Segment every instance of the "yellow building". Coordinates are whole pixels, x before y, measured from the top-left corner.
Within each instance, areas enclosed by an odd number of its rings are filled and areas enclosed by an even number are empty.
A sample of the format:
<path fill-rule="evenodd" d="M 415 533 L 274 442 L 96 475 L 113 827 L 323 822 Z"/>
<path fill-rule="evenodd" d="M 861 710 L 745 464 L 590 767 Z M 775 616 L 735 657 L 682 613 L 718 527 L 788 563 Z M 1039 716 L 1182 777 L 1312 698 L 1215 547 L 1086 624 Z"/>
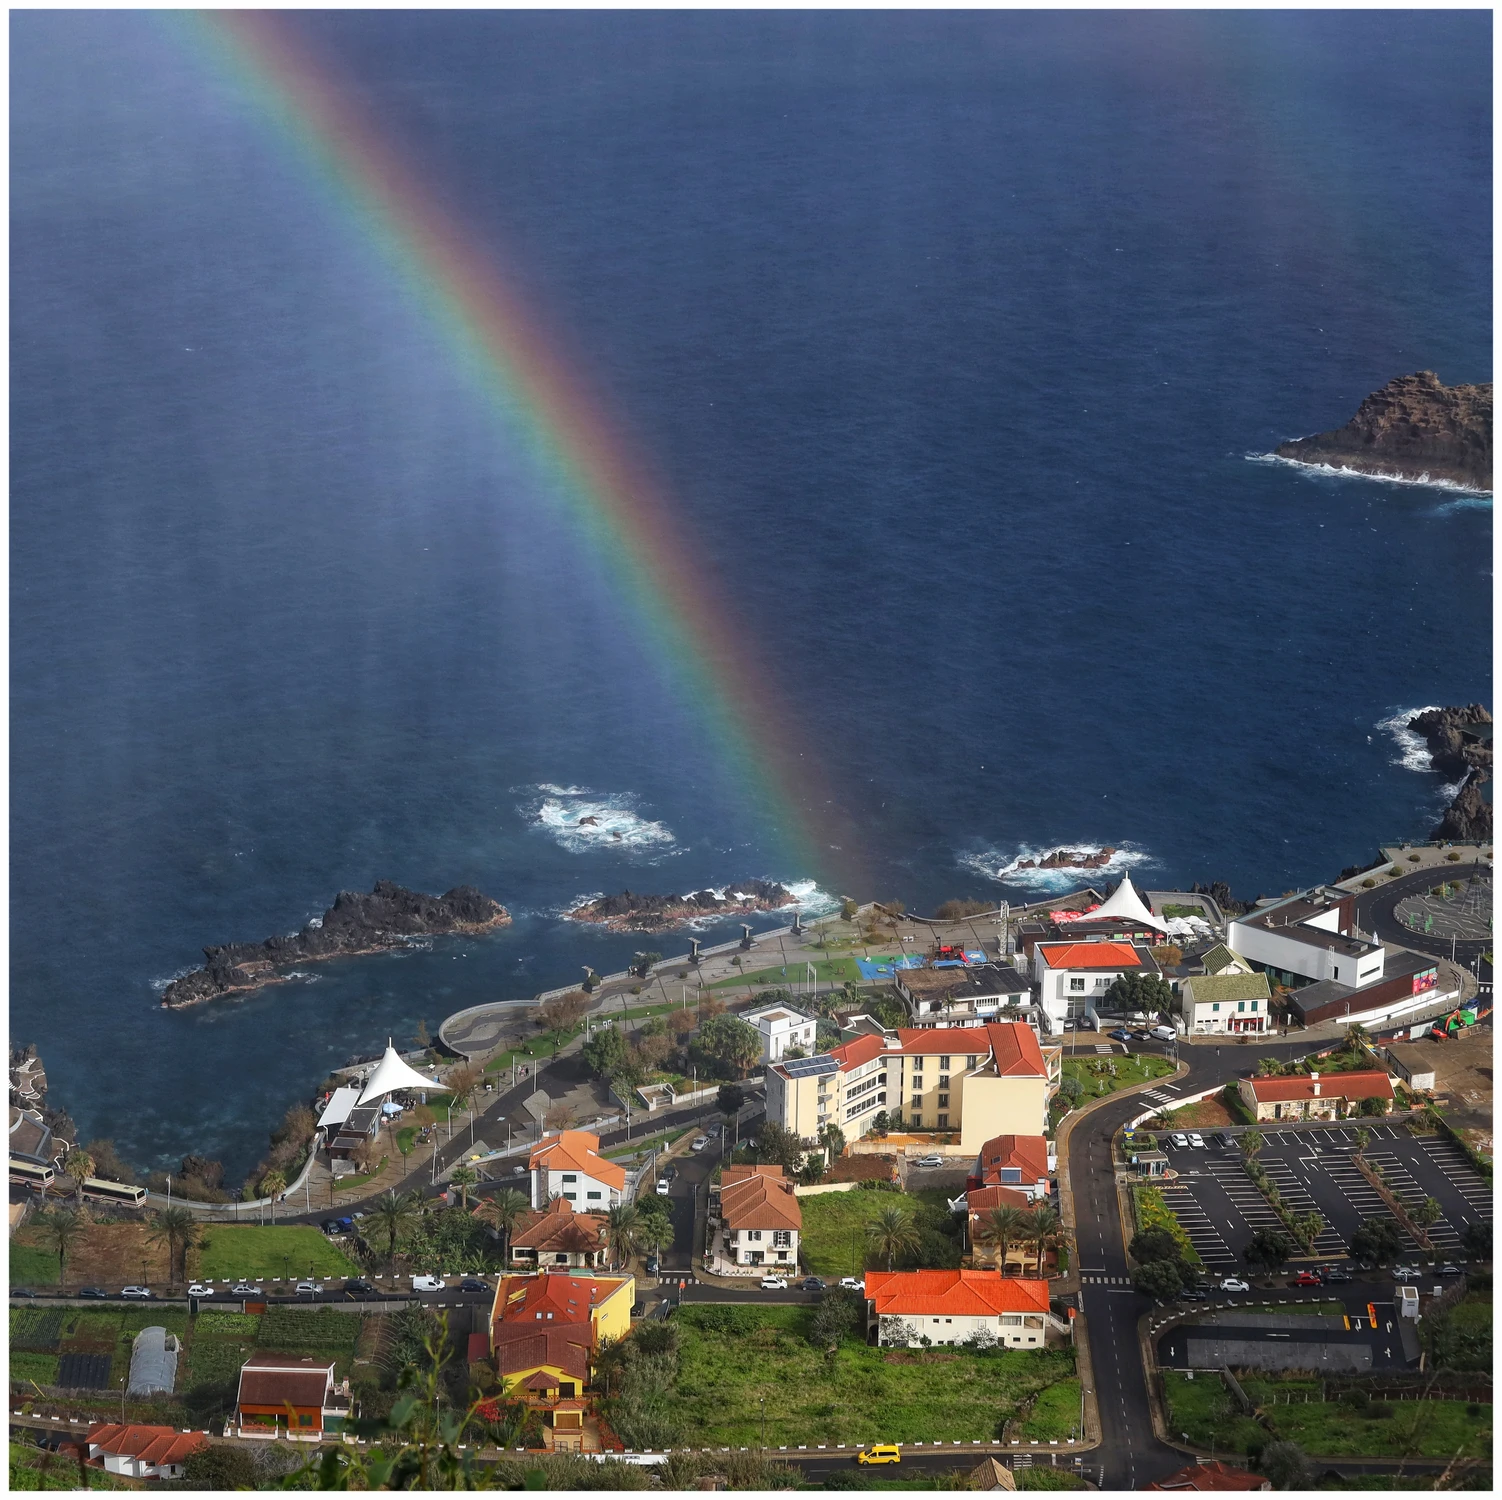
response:
<path fill-rule="evenodd" d="M 506 1395 L 548 1401 L 581 1396 L 588 1382 L 593 1354 L 603 1345 L 629 1334 L 636 1286 L 632 1276 L 588 1276 L 569 1271 L 555 1271 L 534 1275 L 502 1277 L 497 1287 L 491 1317 L 491 1351 Z"/>

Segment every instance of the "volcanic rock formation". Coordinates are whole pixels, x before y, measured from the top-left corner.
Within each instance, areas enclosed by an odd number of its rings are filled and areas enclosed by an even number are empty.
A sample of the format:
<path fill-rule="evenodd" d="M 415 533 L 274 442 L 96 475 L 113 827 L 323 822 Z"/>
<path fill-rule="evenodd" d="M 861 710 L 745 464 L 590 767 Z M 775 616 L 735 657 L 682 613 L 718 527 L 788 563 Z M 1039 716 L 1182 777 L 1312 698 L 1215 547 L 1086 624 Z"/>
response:
<path fill-rule="evenodd" d="M 1061 848 L 1050 851 L 1039 860 L 1025 859 L 1017 861 L 1016 869 L 1087 869 L 1100 868 L 1108 865 L 1117 851 L 1113 846 L 1106 846 L 1095 852 L 1078 851 Z"/>
<path fill-rule="evenodd" d="M 237 944 L 204 948 L 206 965 L 167 986 L 162 1003 L 170 1007 L 183 1007 L 230 993 L 252 990 L 287 978 L 276 970 L 288 965 L 400 948 L 416 937 L 480 932 L 508 924 L 512 920 L 505 908 L 473 887 L 459 886 L 438 897 L 411 891 L 384 880 L 378 881 L 371 893 L 341 892 L 322 918 L 310 921 L 300 933 L 269 938 L 260 944 Z"/>
<path fill-rule="evenodd" d="M 658 931 L 708 916 L 725 916 L 775 909 L 797 903 L 795 895 L 776 881 L 753 879 L 731 884 L 721 893 L 706 889 L 683 896 L 639 894 L 628 891 L 602 897 L 573 909 L 567 915 L 574 920 L 601 924 L 617 930 Z"/>
<path fill-rule="evenodd" d="M 1482 787 L 1492 779 L 1492 746 L 1490 736 L 1480 731 L 1493 722 L 1484 705 L 1473 705 L 1433 709 L 1412 716 L 1405 727 L 1425 737 L 1433 768 L 1447 776 L 1464 778 L 1452 803 L 1431 835 L 1432 839 L 1474 843 L 1490 843 L 1493 829 L 1492 805 Z"/>
<path fill-rule="evenodd" d="M 1411 479 L 1442 480 L 1485 492 L 1492 489 L 1492 384 L 1445 387 L 1431 370 L 1396 378 L 1364 400 L 1352 420 L 1342 428 L 1281 444 L 1275 451 L 1279 456 L 1308 464 L 1356 470 L 1365 473 Z"/>

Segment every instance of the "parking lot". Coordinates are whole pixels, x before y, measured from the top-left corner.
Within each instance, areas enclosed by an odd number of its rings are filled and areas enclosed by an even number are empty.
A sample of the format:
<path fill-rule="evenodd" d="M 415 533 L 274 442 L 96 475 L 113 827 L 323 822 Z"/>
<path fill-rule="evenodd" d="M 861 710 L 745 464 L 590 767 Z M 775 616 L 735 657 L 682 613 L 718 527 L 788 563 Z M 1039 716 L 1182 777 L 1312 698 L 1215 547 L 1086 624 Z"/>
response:
<path fill-rule="evenodd" d="M 1265 1145 L 1258 1157 L 1289 1208 L 1297 1215 L 1318 1212 L 1327 1224 L 1314 1246 L 1319 1259 L 1334 1259 L 1344 1255 L 1351 1236 L 1366 1217 L 1391 1217 L 1385 1204 L 1354 1163 L 1357 1125 L 1264 1129 Z M 1209 1271 L 1226 1275 L 1239 1261 L 1257 1230 L 1282 1228 L 1280 1220 L 1244 1171 L 1239 1146 L 1221 1147 L 1213 1133 L 1205 1133 L 1205 1148 L 1184 1148 L 1162 1141 L 1178 1178 L 1162 1185 L 1164 1195 Z M 1381 1168 L 1389 1188 L 1414 1204 L 1431 1195 L 1440 1203 L 1444 1215 L 1429 1231 L 1437 1256 L 1459 1258 L 1461 1233 L 1467 1222 L 1492 1219 L 1490 1187 L 1448 1136 L 1413 1137 L 1399 1124 L 1366 1125 L 1371 1138 L 1365 1154 L 1368 1162 Z M 1404 1256 L 1419 1253 L 1417 1243 L 1404 1232 Z"/>

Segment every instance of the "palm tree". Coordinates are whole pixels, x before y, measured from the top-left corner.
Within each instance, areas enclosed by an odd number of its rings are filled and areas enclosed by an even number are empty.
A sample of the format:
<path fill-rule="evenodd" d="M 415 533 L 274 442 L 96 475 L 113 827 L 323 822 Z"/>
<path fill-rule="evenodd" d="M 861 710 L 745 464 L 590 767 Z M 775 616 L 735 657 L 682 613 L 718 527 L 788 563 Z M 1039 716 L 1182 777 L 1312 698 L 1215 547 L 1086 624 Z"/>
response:
<path fill-rule="evenodd" d="M 1251 1129 L 1242 1136 L 1240 1142 L 1243 1155 L 1253 1160 L 1265 1144 L 1265 1140 L 1259 1131 Z"/>
<path fill-rule="evenodd" d="M 639 1251 L 641 1234 L 640 1215 L 635 1206 L 627 1202 L 610 1208 L 606 1213 L 605 1241 L 615 1265 Z"/>
<path fill-rule="evenodd" d="M 1370 1044 L 1370 1034 L 1365 1026 L 1359 1023 L 1352 1023 L 1346 1028 L 1345 1037 L 1345 1044 L 1347 1051 L 1358 1052 Z"/>
<path fill-rule="evenodd" d="M 286 1187 L 286 1176 L 279 1168 L 272 1168 L 263 1175 L 258 1186 L 262 1196 L 270 1199 L 271 1219 L 274 1225 L 276 1198 Z"/>
<path fill-rule="evenodd" d="M 1274 1076 L 1282 1072 L 1282 1064 L 1279 1059 L 1272 1057 L 1262 1057 L 1258 1063 L 1258 1073 L 1263 1076 Z"/>
<path fill-rule="evenodd" d="M 507 1187 L 501 1190 L 492 1197 L 482 1199 L 478 1205 L 475 1215 L 480 1221 L 500 1232 L 503 1238 L 503 1264 L 509 1264 L 509 1248 L 510 1238 L 518 1223 L 531 1211 L 528 1197 L 516 1189 Z"/>
<path fill-rule="evenodd" d="M 1037 1246 L 1038 1271 L 1040 1276 L 1045 1275 L 1045 1254 L 1048 1246 L 1059 1244 L 1064 1226 L 1058 1212 L 1049 1205 L 1040 1203 L 1027 1216 L 1027 1235 Z"/>
<path fill-rule="evenodd" d="M 85 1223 L 74 1211 L 63 1209 L 49 1209 L 40 1214 L 36 1221 L 49 1245 L 57 1253 L 59 1261 L 59 1283 L 64 1285 L 66 1258 L 72 1245 L 84 1231 Z"/>
<path fill-rule="evenodd" d="M 389 1190 L 376 1199 L 367 1217 L 384 1235 L 388 1243 L 388 1262 L 394 1264 L 397 1244 L 420 1212 L 420 1195 L 408 1192 L 400 1193 Z"/>
<path fill-rule="evenodd" d="M 176 1207 L 157 1212 L 148 1235 L 149 1243 L 166 1243 L 169 1254 L 168 1279 L 172 1284 L 178 1280 L 178 1247 L 181 1243 L 182 1279 L 186 1279 L 186 1255 L 198 1242 L 196 1222 L 187 1208 Z"/>
<path fill-rule="evenodd" d="M 1022 1211 L 1014 1207 L 1002 1206 L 990 1210 L 981 1219 L 973 1237 L 979 1244 L 996 1246 L 995 1260 L 996 1268 L 1004 1274 L 1007 1252 L 1011 1244 L 1022 1238 L 1026 1216 Z"/>
<path fill-rule="evenodd" d="M 890 1205 L 880 1209 L 875 1218 L 867 1224 L 866 1235 L 876 1253 L 887 1258 L 889 1272 L 893 1269 L 896 1256 L 909 1253 L 917 1248 L 920 1237 L 910 1211 L 902 1205 Z"/>
<path fill-rule="evenodd" d="M 83 1202 L 83 1182 L 94 1175 L 96 1164 L 92 1156 L 83 1148 L 75 1146 L 68 1151 L 63 1162 L 63 1169 L 74 1181 L 77 1198 L 80 1208 Z"/>
<path fill-rule="evenodd" d="M 468 1191 L 479 1181 L 479 1175 L 475 1168 L 466 1163 L 461 1162 L 450 1172 L 450 1183 L 458 1188 L 461 1194 L 461 1207 L 467 1210 L 468 1204 Z"/>
<path fill-rule="evenodd" d="M 1358 1154 L 1363 1153 L 1370 1143 L 1372 1138 L 1369 1130 L 1363 1127 L 1357 1129 L 1355 1140 Z"/>

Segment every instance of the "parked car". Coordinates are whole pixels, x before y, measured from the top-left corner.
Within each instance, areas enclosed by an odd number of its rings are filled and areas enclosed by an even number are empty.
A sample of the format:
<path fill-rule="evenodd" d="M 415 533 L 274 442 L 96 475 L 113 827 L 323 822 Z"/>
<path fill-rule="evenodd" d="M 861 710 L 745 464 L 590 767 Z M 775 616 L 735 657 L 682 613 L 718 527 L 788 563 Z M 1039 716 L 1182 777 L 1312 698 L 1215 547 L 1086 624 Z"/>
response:
<path fill-rule="evenodd" d="M 194 1283 L 189 1286 L 188 1291 L 189 1296 L 196 1297 L 213 1296 L 213 1286 L 203 1283 Z"/>
<path fill-rule="evenodd" d="M 488 1283 L 475 1277 L 466 1277 L 460 1283 L 459 1290 L 468 1293 L 488 1293 L 491 1289 Z"/>
<path fill-rule="evenodd" d="M 1402 1282 L 1416 1281 L 1420 1279 L 1420 1273 L 1416 1268 L 1404 1266 L 1397 1266 L 1392 1269 L 1393 1280 Z"/>
<path fill-rule="evenodd" d="M 322 1283 L 315 1281 L 305 1281 L 297 1282 L 295 1289 L 296 1295 L 300 1298 L 315 1298 L 323 1293 L 324 1287 Z"/>
<path fill-rule="evenodd" d="M 1321 1268 L 1323 1278 L 1326 1283 L 1349 1282 L 1353 1279 L 1350 1272 L 1342 1268 L 1333 1267 Z"/>
<path fill-rule="evenodd" d="M 35 1299 L 37 1295 L 36 1291 L 28 1288 L 18 1288 L 12 1287 L 9 1294 L 13 1298 L 22 1298 Z"/>
<path fill-rule="evenodd" d="M 1220 1281 L 1220 1290 L 1228 1292 L 1246 1292 L 1251 1290 L 1249 1283 L 1238 1278 L 1229 1277 Z"/>
<path fill-rule="evenodd" d="M 1295 1276 L 1292 1285 L 1300 1287 L 1309 1287 L 1323 1285 L 1322 1278 L 1317 1272 L 1305 1269 L 1298 1272 Z"/>
<path fill-rule="evenodd" d="M 1459 1276 L 1464 1274 L 1463 1270 L 1460 1266 L 1448 1263 L 1439 1267 L 1436 1274 L 1442 1277 L 1450 1277 Z"/>
<path fill-rule="evenodd" d="M 761 1278 L 760 1287 L 765 1290 L 787 1290 L 789 1285 L 786 1278 L 773 1275 L 768 1275 Z"/>
<path fill-rule="evenodd" d="M 371 1283 L 361 1278 L 349 1278 L 344 1283 L 343 1290 L 349 1296 L 368 1296 L 375 1295 L 375 1289 Z"/>
<path fill-rule="evenodd" d="M 354 1226 L 354 1218 L 347 1216 L 323 1221 L 321 1228 L 326 1235 L 338 1235 L 352 1233 Z"/>
<path fill-rule="evenodd" d="M 80 1288 L 76 1295 L 81 1298 L 98 1299 L 106 1299 L 110 1297 L 110 1293 L 103 1288 L 95 1286 Z"/>
<path fill-rule="evenodd" d="M 641 1317 L 645 1311 L 645 1304 L 644 1300 L 639 1299 L 632 1304 L 630 1316 L 635 1319 Z"/>
<path fill-rule="evenodd" d="M 1179 1295 L 1179 1299 L 1185 1301 L 1202 1302 L 1208 1300 L 1208 1293 L 1198 1288 L 1185 1288 Z"/>
<path fill-rule="evenodd" d="M 411 1278 L 411 1284 L 412 1290 L 420 1292 L 432 1292 L 444 1290 L 445 1283 L 442 1278 L 434 1275 L 416 1275 Z"/>
<path fill-rule="evenodd" d="M 944 1157 L 937 1153 L 930 1153 L 916 1160 L 912 1165 L 922 1168 L 935 1168 L 944 1166 Z"/>
<path fill-rule="evenodd" d="M 657 1256 L 653 1256 L 648 1258 L 645 1263 L 645 1270 L 647 1274 L 655 1276 L 660 1275 L 660 1262 Z"/>
<path fill-rule="evenodd" d="M 709 1144 L 710 1136 L 701 1134 L 692 1141 L 690 1149 L 696 1153 L 700 1152 Z"/>
<path fill-rule="evenodd" d="M 1176 1147 L 1183 1149 L 1187 1149 L 1190 1143 L 1188 1135 L 1183 1133 L 1173 1133 L 1170 1137 L 1171 1143 Z"/>
<path fill-rule="evenodd" d="M 1161 1025 L 1152 1027 L 1149 1034 L 1155 1039 L 1162 1041 L 1172 1041 L 1176 1039 L 1177 1034 L 1173 1028 Z"/>
<path fill-rule="evenodd" d="M 820 1278 L 816 1276 L 808 1276 L 797 1283 L 797 1289 L 808 1292 L 822 1292 L 827 1284 Z"/>
<path fill-rule="evenodd" d="M 261 1286 L 243 1281 L 237 1283 L 231 1288 L 232 1294 L 244 1296 L 255 1295 L 263 1295 Z"/>
<path fill-rule="evenodd" d="M 1188 1139 L 1190 1147 L 1196 1149 L 1205 1149 L 1205 1142 L 1203 1136 L 1195 1132 L 1189 1132 Z"/>
<path fill-rule="evenodd" d="M 1131 1042 L 1134 1038 L 1134 1034 L 1125 1028 L 1119 1028 L 1108 1033 L 1108 1035 L 1111 1039 L 1125 1043 Z"/>
<path fill-rule="evenodd" d="M 655 1185 L 655 1193 L 660 1196 L 668 1196 L 670 1192 L 670 1183 L 666 1176 L 658 1179 Z"/>
<path fill-rule="evenodd" d="M 1236 1144 L 1235 1138 L 1228 1133 L 1224 1132 L 1220 1132 L 1214 1138 L 1217 1145 L 1224 1149 L 1236 1149 Z"/>
<path fill-rule="evenodd" d="M 900 1463 L 900 1446 L 896 1444 L 875 1444 L 856 1453 L 856 1462 L 861 1465 L 895 1463 Z"/>
<path fill-rule="evenodd" d="M 841 1288 L 863 1292 L 864 1290 L 864 1279 L 848 1276 L 841 1278 L 839 1284 Z"/>
<path fill-rule="evenodd" d="M 123 1287 L 120 1294 L 122 1298 L 145 1300 L 153 1298 L 154 1294 L 148 1287 L 137 1285 Z"/>

